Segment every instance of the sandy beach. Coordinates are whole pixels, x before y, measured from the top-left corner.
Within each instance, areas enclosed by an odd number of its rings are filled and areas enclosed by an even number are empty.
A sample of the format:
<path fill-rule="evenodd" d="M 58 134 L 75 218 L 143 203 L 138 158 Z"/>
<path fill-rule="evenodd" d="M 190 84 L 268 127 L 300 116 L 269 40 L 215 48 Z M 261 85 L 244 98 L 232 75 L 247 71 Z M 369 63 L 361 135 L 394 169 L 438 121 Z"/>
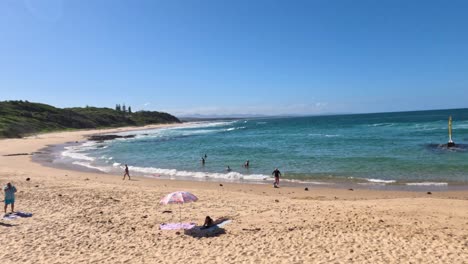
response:
<path fill-rule="evenodd" d="M 48 167 L 31 161 L 31 155 L 4 156 L 19 153 L 33 153 L 48 145 L 84 140 L 84 136 L 95 133 L 121 131 L 135 128 L 112 130 L 77 131 L 43 134 L 22 139 L 0 139 L 0 182 L 3 187 L 9 180 L 18 188 L 15 209 L 33 213 L 33 217 L 0 222 L 0 234 L 2 245 L 0 256 L 2 263 L 379 263 L 468 263 L 468 191 L 419 192 L 334 189 L 314 187 L 306 191 L 302 188 L 286 187 L 274 190 L 271 185 L 204 182 L 176 181 L 135 177 L 130 181 L 122 181 L 122 175 L 111 175 L 73 171 Z M 202 224 L 207 214 L 213 218 L 228 217 L 233 221 L 225 226 L 225 233 L 214 237 L 195 238 L 182 232 L 159 230 L 159 224 L 179 221 L 179 206 L 162 206 L 157 203 L 164 195 L 176 190 L 186 190 L 198 196 L 199 201 L 182 206 L 182 221 Z M 173 213 L 162 213 L 168 209 Z"/>

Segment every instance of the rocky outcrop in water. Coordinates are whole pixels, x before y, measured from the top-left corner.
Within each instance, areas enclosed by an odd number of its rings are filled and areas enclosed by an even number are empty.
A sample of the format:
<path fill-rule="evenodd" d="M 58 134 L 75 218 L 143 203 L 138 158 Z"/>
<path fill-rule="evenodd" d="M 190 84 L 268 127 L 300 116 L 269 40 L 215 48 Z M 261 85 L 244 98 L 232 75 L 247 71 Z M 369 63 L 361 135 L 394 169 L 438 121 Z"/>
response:
<path fill-rule="evenodd" d="M 136 136 L 134 135 L 124 135 L 126 136 L 114 135 L 111 134 L 107 135 L 92 135 L 88 137 L 88 140 L 93 141 L 100 141 L 113 140 L 119 138 L 133 138 Z"/>

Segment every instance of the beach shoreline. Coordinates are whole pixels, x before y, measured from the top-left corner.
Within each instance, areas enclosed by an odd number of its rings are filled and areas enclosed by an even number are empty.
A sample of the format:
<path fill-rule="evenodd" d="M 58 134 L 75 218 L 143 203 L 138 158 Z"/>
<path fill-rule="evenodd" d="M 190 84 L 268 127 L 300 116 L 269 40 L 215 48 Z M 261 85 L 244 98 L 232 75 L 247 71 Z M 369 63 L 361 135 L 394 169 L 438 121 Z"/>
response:
<path fill-rule="evenodd" d="M 315 187 L 339 189 L 360 189 L 404 191 L 414 191 L 418 192 L 425 191 L 468 191 L 468 184 L 461 182 L 437 182 L 431 181 L 407 182 L 349 177 L 330 177 L 324 178 L 306 180 L 294 179 L 282 177 L 282 186 L 302 188 L 309 187 Z M 37 162 L 44 166 L 48 167 L 94 173 L 114 175 L 120 173 L 122 169 L 121 166 L 115 167 L 104 171 L 102 168 L 75 164 L 75 159 L 63 161 L 61 154 L 66 148 L 79 146 L 88 142 L 96 142 L 96 140 L 90 140 L 86 137 L 92 136 L 111 135 L 119 134 L 132 137 L 135 135 L 127 132 L 142 132 L 162 128 L 186 127 L 200 124 L 200 122 L 190 122 L 186 123 L 167 126 L 162 126 L 138 128 L 122 128 L 118 130 L 107 130 L 106 132 L 92 133 L 81 140 L 72 142 L 63 142 L 59 144 L 48 145 L 33 153 L 32 157 L 32 161 Z M 145 173 L 132 170 L 132 175 L 155 179 L 178 180 L 184 181 L 232 183 L 257 184 L 272 184 L 273 178 L 271 175 L 261 180 L 245 179 L 215 178 L 207 177 L 174 176 L 159 174 L 152 176 L 151 173 Z M 166 170 L 172 170 L 173 168 L 166 168 Z"/>
<path fill-rule="evenodd" d="M 12 182 L 18 189 L 16 209 L 33 213 L 33 217 L 9 222 L 2 220 L 1 237 L 9 237 L 0 256 L 7 263 L 49 263 L 54 261 L 64 263 L 89 262 L 112 263 L 120 262 L 139 263 L 191 261 L 195 263 L 240 262 L 275 263 L 358 262 L 362 263 L 417 262 L 460 263 L 467 258 L 468 190 L 431 192 L 334 188 L 310 185 L 308 191 L 296 186 L 274 189 L 268 184 L 248 184 L 244 183 L 179 181 L 138 177 L 123 181 L 120 176 L 48 167 L 31 160 L 31 155 L 4 156 L 13 154 L 34 153 L 47 146 L 79 141 L 90 134 L 123 132 L 142 128 L 120 128 L 114 129 L 77 131 L 42 134 L 22 139 L 0 139 L 0 183 Z M 226 234 L 211 238 L 196 238 L 176 232 L 158 230 L 158 224 L 176 221 L 174 214 L 166 214 L 165 210 L 178 210 L 177 207 L 158 205 L 159 199 L 167 193 L 179 190 L 189 191 L 199 196 L 199 201 L 183 206 L 183 220 L 202 223 L 206 214 L 214 217 L 227 216 L 234 221 L 225 227 Z"/>
<path fill-rule="evenodd" d="M 339 179 L 335 178 L 327 181 L 323 180 L 303 180 L 289 179 L 281 178 L 281 186 L 299 188 L 312 187 L 338 189 L 359 189 L 397 191 L 411 191 L 416 192 L 439 191 L 468 191 L 468 184 L 453 182 L 447 183 L 431 182 L 409 183 L 391 183 L 366 181 L 364 178 L 359 182 L 354 182 L 348 179 Z M 59 154 L 74 143 L 64 144 L 50 145 L 41 149 L 31 157 L 32 161 L 40 164 L 46 167 L 99 174 L 114 175 L 116 170 L 108 172 L 102 171 L 97 168 L 86 167 L 81 165 L 76 165 L 71 162 L 57 162 Z M 199 178 L 187 176 L 185 177 L 176 177 L 164 175 L 153 176 L 143 173 L 132 171 L 132 175 L 152 179 L 160 179 L 182 181 L 225 183 L 263 185 L 272 185 L 273 181 L 273 176 L 263 180 L 253 180 L 218 178 Z"/>

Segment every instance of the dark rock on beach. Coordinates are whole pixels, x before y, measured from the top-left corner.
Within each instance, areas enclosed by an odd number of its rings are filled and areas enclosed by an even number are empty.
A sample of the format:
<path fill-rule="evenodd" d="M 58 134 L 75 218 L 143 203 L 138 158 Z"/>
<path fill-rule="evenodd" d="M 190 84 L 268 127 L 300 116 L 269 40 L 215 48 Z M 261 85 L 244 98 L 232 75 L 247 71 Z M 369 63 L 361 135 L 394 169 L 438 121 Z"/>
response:
<path fill-rule="evenodd" d="M 113 140 L 119 138 L 133 138 L 136 136 L 134 135 L 129 135 L 123 136 L 115 135 L 109 134 L 111 135 L 92 135 L 88 137 L 88 140 L 94 141 L 98 141 Z"/>
<path fill-rule="evenodd" d="M 31 155 L 28 153 L 17 153 L 13 154 L 7 154 L 2 156 L 18 156 L 27 155 Z"/>
<path fill-rule="evenodd" d="M 459 144 L 455 144 L 457 145 L 451 147 L 446 144 L 426 144 L 425 147 L 429 150 L 442 153 L 445 152 L 464 152 L 468 151 L 468 144 L 465 144 L 461 143 Z"/>

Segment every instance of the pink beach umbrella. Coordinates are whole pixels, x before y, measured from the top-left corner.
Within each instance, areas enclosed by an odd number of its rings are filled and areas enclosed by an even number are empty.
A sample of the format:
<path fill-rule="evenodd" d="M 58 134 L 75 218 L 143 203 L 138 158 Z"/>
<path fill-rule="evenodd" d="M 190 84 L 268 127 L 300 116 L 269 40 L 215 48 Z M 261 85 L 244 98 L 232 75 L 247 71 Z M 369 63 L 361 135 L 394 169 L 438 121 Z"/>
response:
<path fill-rule="evenodd" d="M 194 202 L 198 200 L 198 198 L 194 195 L 188 192 L 184 191 L 178 191 L 169 194 L 164 197 L 160 200 L 160 204 L 164 205 L 171 204 L 179 204 L 179 222 L 181 219 L 181 207 L 180 209 L 181 204 L 185 203 Z"/>

